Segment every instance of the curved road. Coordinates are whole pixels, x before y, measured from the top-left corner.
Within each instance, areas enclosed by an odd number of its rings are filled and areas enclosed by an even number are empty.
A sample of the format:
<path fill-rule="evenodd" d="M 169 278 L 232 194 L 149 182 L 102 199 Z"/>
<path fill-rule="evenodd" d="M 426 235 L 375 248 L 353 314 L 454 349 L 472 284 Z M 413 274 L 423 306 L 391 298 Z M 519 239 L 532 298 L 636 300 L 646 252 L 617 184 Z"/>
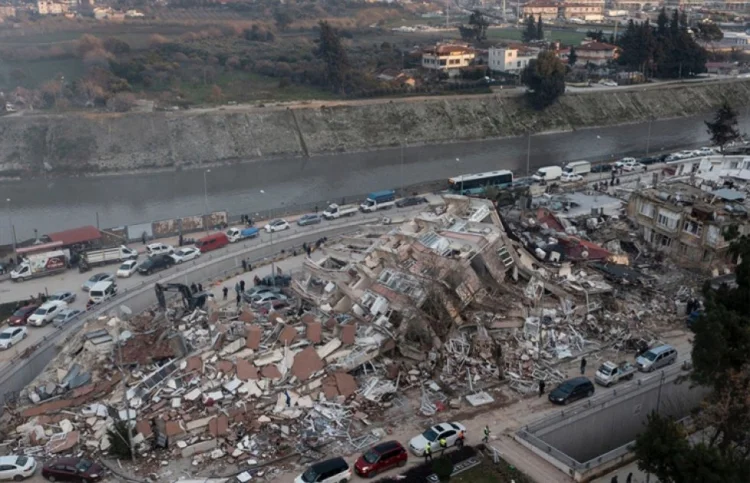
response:
<path fill-rule="evenodd" d="M 10 242 L 9 223 L 15 225 L 18 240 L 31 237 L 35 228 L 42 234 L 84 225 L 96 225 L 97 217 L 102 228 L 204 213 L 208 204 L 208 210 L 226 210 L 234 215 L 339 199 L 377 190 L 448 178 L 455 175 L 510 168 L 520 175 L 525 174 L 528 139 L 523 137 L 425 146 L 407 146 L 403 152 L 403 166 L 399 148 L 360 153 L 263 160 L 236 165 L 212 168 L 205 178 L 202 170 L 88 178 L 72 178 L 24 180 L 0 184 L 4 197 L 12 199 L 9 205 L 0 200 L 0 244 Z M 677 149 L 708 143 L 704 121 L 708 115 L 653 122 L 650 128 L 646 123 L 531 136 L 530 168 L 582 159 L 595 160 L 616 159 L 626 155 L 644 156 L 650 129 L 650 151 Z M 744 131 L 746 124 L 742 120 L 740 126 Z"/>

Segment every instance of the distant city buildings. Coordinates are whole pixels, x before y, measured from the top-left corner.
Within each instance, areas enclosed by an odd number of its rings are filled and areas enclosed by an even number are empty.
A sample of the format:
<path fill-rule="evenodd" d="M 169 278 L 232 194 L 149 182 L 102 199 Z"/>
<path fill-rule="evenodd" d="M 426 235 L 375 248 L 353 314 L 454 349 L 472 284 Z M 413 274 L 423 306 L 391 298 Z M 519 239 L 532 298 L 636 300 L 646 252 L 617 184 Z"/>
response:
<path fill-rule="evenodd" d="M 520 17 L 526 17 L 531 16 L 549 21 L 560 18 L 569 19 L 578 19 L 590 21 L 601 21 L 603 17 L 603 12 L 605 5 L 605 0 L 578 0 L 567 2 L 548 0 L 534 0 L 524 4 L 520 8 Z"/>

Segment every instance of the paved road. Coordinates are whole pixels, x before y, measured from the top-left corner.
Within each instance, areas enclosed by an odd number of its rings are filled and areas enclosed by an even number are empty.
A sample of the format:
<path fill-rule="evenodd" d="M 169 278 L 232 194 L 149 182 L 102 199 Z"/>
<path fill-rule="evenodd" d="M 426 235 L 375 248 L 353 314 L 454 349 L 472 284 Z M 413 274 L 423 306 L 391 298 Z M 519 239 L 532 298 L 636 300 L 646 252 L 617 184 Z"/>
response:
<path fill-rule="evenodd" d="M 11 202 L 0 202 L 0 243 L 10 243 L 9 223 L 14 224 L 19 240 L 32 237 L 36 228 L 41 234 L 99 222 L 102 228 L 204 213 L 208 204 L 208 210 L 226 210 L 235 215 L 329 200 L 433 180 L 445 180 L 453 176 L 505 168 L 515 170 L 518 175 L 525 175 L 528 139 L 524 137 L 426 146 L 408 146 L 403 153 L 403 166 L 400 148 L 361 153 L 264 160 L 236 165 L 212 168 L 205 178 L 202 170 L 90 178 L 66 178 L 46 180 L 24 180 L 0 184 L 0 190 Z M 530 168 L 582 159 L 598 160 L 645 154 L 650 126 L 646 123 L 531 136 Z M 649 150 L 676 149 L 708 143 L 703 116 L 652 122 Z M 749 129 L 741 122 L 742 131 Z"/>

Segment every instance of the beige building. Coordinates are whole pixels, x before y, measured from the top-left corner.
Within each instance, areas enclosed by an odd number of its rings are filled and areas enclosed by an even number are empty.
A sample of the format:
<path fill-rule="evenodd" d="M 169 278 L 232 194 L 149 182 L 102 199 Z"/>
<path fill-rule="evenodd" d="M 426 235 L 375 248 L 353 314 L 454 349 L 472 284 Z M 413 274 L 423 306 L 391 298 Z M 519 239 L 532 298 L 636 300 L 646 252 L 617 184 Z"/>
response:
<path fill-rule="evenodd" d="M 566 19 L 576 18 L 591 21 L 599 21 L 603 19 L 603 4 L 566 3 L 560 7 L 560 16 Z"/>
<path fill-rule="evenodd" d="M 728 227 L 733 225 L 739 228 L 741 234 L 748 231 L 747 207 L 743 204 L 744 194 L 733 190 L 724 189 L 708 192 L 685 183 L 677 182 L 635 192 L 631 195 L 627 209 L 629 219 L 637 225 L 639 234 L 650 247 L 663 252 L 684 264 L 700 268 L 719 268 L 720 262 L 729 260 L 729 243 L 722 235 Z"/>
<path fill-rule="evenodd" d="M 609 62 L 615 60 L 619 55 L 619 48 L 616 46 L 611 44 L 599 42 L 588 42 L 578 46 L 575 50 L 578 58 L 577 63 L 581 65 L 591 64 L 601 66 L 605 65 Z"/>
<path fill-rule="evenodd" d="M 525 18 L 531 15 L 536 19 L 540 16 L 544 20 L 552 20 L 558 18 L 559 14 L 560 3 L 549 1 L 535 1 L 533 2 L 529 2 L 521 6 L 520 11 L 520 17 Z"/>
<path fill-rule="evenodd" d="M 424 50 L 422 56 L 422 67 L 426 69 L 433 70 L 447 71 L 456 70 L 469 66 L 472 62 L 476 54 L 474 50 L 466 45 L 454 44 L 439 44 L 435 46 Z"/>
<path fill-rule="evenodd" d="M 4 19 L 10 17 L 15 17 L 16 13 L 16 9 L 14 6 L 6 5 L 0 5 L 0 19 Z"/>
<path fill-rule="evenodd" d="M 69 4 L 67 3 L 60 2 L 48 0 L 37 0 L 37 10 L 40 15 L 63 15 L 69 12 Z"/>

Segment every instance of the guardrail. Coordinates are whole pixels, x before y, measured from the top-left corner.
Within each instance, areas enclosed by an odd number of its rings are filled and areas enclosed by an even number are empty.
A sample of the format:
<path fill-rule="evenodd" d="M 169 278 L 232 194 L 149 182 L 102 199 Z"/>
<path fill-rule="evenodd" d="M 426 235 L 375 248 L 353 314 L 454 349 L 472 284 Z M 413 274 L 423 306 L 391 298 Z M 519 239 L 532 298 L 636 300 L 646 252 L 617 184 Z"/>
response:
<path fill-rule="evenodd" d="M 379 220 L 381 216 L 374 216 L 355 220 L 350 219 L 329 221 L 312 230 L 291 229 L 292 234 L 256 244 L 249 241 L 242 243 L 243 249 L 227 254 L 210 253 L 194 261 L 179 265 L 183 269 L 176 273 L 159 275 L 156 279 L 152 278 L 123 291 L 103 305 L 95 306 L 56 331 L 43 337 L 41 341 L 10 360 L 0 379 L 0 386 L 7 401 L 11 399 L 37 376 L 57 353 L 55 349 L 59 342 L 67 343 L 86 321 L 108 314 L 121 305 L 126 305 L 134 312 L 142 311 L 155 304 L 155 297 L 151 288 L 156 281 L 170 281 L 189 284 L 191 280 L 209 281 L 241 270 L 242 259 L 248 260 L 248 256 L 257 251 L 264 250 L 271 253 L 249 259 L 252 264 L 256 265 L 277 256 L 282 252 L 296 249 L 301 250 L 302 242 L 323 237 L 332 232 L 342 231 Z M 285 245 L 280 251 L 272 250 L 277 245 Z M 299 244 L 286 245 L 293 240 L 300 240 Z"/>

